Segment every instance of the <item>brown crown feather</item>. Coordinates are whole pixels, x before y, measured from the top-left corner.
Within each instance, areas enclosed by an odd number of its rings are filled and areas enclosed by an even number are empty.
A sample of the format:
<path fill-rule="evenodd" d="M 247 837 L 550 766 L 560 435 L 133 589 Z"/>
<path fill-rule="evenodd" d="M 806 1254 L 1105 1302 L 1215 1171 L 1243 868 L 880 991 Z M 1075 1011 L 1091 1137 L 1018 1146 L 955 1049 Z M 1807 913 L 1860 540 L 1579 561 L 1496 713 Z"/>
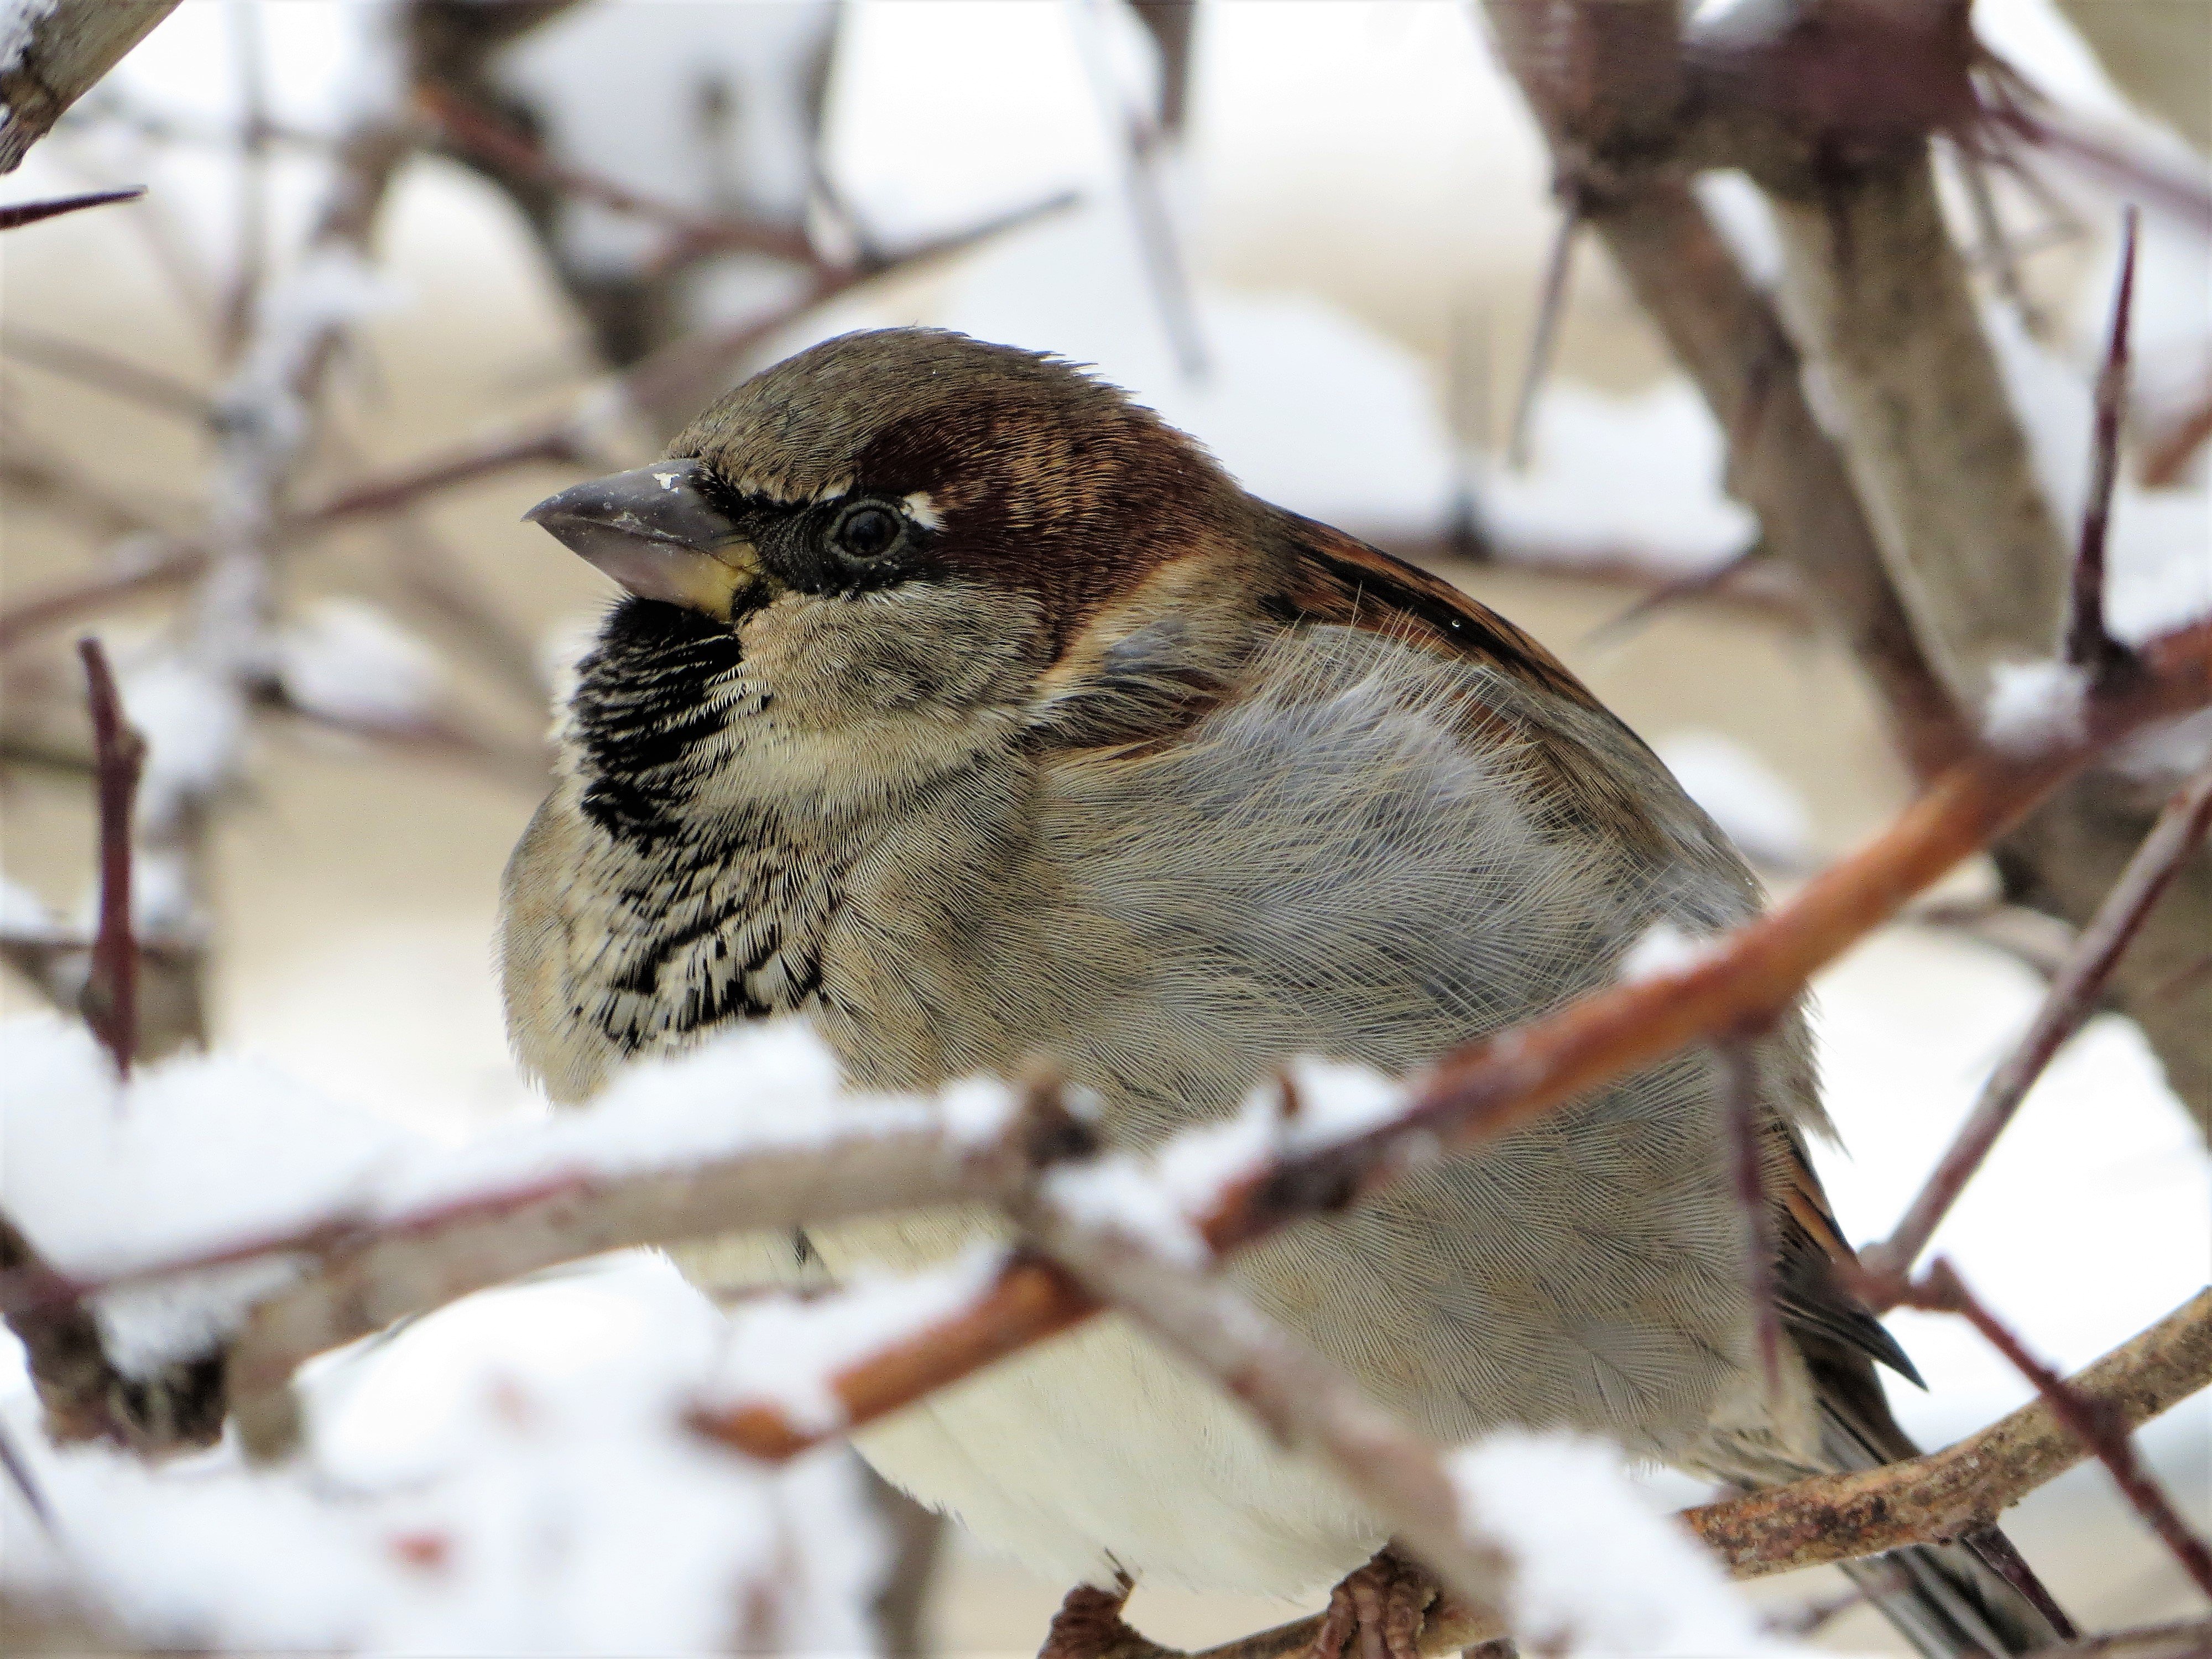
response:
<path fill-rule="evenodd" d="M 1249 511 L 1241 491 L 1199 444 L 1121 392 L 1066 361 L 945 331 L 901 327 L 844 335 L 801 352 L 756 375 L 702 414 L 671 446 L 672 456 L 701 458 L 738 494 L 798 504 L 853 489 L 897 499 L 924 491 L 945 526 L 935 557 L 948 573 L 1036 592 L 1058 634 L 1055 649 L 1100 606 Z"/>

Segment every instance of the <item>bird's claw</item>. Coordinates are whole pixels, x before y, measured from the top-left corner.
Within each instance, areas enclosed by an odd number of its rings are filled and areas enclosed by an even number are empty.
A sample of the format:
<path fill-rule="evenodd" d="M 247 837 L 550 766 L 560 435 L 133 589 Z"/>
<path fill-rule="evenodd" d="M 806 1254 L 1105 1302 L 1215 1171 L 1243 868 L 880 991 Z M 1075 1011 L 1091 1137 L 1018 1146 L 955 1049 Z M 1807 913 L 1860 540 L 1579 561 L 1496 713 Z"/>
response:
<path fill-rule="evenodd" d="M 1133 1584 L 1124 1576 L 1112 1589 L 1082 1584 L 1070 1590 L 1054 1616 L 1036 1659 L 1167 1659 L 1172 1651 L 1150 1641 L 1122 1620 L 1121 1613 Z"/>
<path fill-rule="evenodd" d="M 1437 1598 L 1440 1586 L 1425 1569 L 1387 1547 L 1333 1588 L 1327 1612 L 1304 1659 L 1419 1659 L 1419 1640 L 1429 1609 Z"/>

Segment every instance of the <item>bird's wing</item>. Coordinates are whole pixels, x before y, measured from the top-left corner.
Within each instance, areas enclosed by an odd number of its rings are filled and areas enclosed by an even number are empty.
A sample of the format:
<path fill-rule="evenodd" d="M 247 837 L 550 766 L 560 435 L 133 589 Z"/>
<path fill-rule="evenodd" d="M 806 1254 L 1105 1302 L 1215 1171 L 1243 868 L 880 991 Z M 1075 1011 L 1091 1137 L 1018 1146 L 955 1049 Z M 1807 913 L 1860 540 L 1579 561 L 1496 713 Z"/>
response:
<path fill-rule="evenodd" d="M 1284 514 L 1293 544 L 1288 580 L 1279 598 L 1301 621 L 1331 623 L 1389 635 L 1424 647 L 1488 663 L 1510 678 L 1529 684 L 1611 720 L 1602 704 L 1558 658 L 1526 632 L 1443 580 L 1318 521 Z"/>

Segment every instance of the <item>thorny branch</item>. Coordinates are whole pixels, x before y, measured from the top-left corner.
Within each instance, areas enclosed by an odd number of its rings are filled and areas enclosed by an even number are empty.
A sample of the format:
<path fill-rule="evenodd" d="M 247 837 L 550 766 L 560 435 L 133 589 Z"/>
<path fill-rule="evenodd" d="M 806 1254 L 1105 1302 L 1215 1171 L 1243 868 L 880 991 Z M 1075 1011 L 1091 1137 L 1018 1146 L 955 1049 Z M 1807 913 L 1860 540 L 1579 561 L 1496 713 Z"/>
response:
<path fill-rule="evenodd" d="M 83 1005 L 87 1022 L 108 1051 L 118 1074 L 127 1076 L 138 1046 L 137 980 L 139 952 L 133 929 L 132 893 L 133 812 L 145 755 L 145 742 L 128 723 L 106 655 L 97 640 L 84 639 L 77 646 L 86 672 L 97 768 L 99 871 L 98 919 Z"/>
<path fill-rule="evenodd" d="M 2053 1056 L 2094 1010 L 2115 965 L 2156 903 L 2212 829 L 2212 765 L 2173 796 L 2051 984 L 2027 1032 L 1990 1078 L 1968 1118 L 1890 1237 L 1863 1252 L 1877 1307 L 1886 1307 L 1917 1258 Z"/>
<path fill-rule="evenodd" d="M 2136 277 L 2138 216 L 2131 206 L 2124 213 L 2120 273 L 2107 346 L 2095 386 L 2092 475 L 2071 574 L 2064 652 L 2066 661 L 2099 677 L 2116 671 L 2125 662 L 2125 648 L 2110 635 L 2106 618 L 2106 557 L 2112 497 L 2119 470 L 2120 431 L 2125 410 L 2129 360 L 2129 331 Z"/>
<path fill-rule="evenodd" d="M 0 206 L 0 231 L 11 230 L 46 219 L 114 203 L 134 200 L 146 193 L 143 185 L 134 185 Z"/>
<path fill-rule="evenodd" d="M 1674 0 L 1626 6 L 1583 0 L 1485 0 L 1500 47 L 1596 231 L 1729 434 L 1729 487 L 1759 514 L 1765 539 L 1828 611 L 1887 703 L 1905 756 L 1923 780 L 1960 749 L 1989 664 L 2049 656 L 2065 621 L 2066 552 L 1992 362 L 1973 295 L 1929 185 L 1926 140 L 1931 132 L 2005 163 L 2007 141 L 2085 154 L 2065 123 L 1974 41 L 1963 9 L 1892 8 L 1844 0 L 1774 0 L 1702 14 L 1687 33 Z M 1994 849 L 2009 898 L 2079 925 L 2091 914 L 2148 827 L 2124 779 L 2091 775 L 2055 796 Z M 2201 856 L 2181 876 L 2178 896 L 2113 977 L 2114 1000 L 2144 1028 L 2184 1103 L 2212 1132 L 2212 1034 L 2158 990 L 2197 954 L 2212 894 L 2212 865 Z M 1749 172 L 1772 204 L 1787 257 L 1778 310 L 1747 277 L 1686 181 L 1710 167 Z M 2205 202 L 2201 179 L 2178 196 L 2136 165 L 2128 188 L 2148 206 L 2199 216 Z M 1800 381 L 1799 350 L 1816 365 L 1836 410 L 1833 438 L 1814 417 Z"/>
<path fill-rule="evenodd" d="M 1903 1299 L 1914 1308 L 1961 1315 L 2035 1387 L 2041 1401 L 2074 1437 L 2103 1462 L 2130 1503 L 2167 1546 L 2200 1590 L 2212 1597 L 2212 1551 L 2185 1522 L 2161 1487 L 2142 1466 L 2130 1439 L 2132 1425 L 2123 1425 L 2112 1405 L 2068 1382 L 2029 1352 L 2018 1338 L 1969 1290 L 1946 1259 L 1937 1258 L 1921 1281 L 1909 1287 Z"/>
<path fill-rule="evenodd" d="M 1686 1511 L 1683 1519 L 1738 1577 L 1761 1576 L 1876 1553 L 1930 1539 L 1953 1537 L 1993 1522 L 2002 1510 L 2089 1455 L 2091 1444 L 2076 1435 L 2046 1398 L 2039 1398 L 1989 1427 L 1942 1450 L 1871 1470 L 1820 1476 Z M 2205 1291 L 2068 1381 L 2067 1387 L 2081 1400 L 2094 1401 L 2118 1433 L 2129 1433 L 2212 1382 L 2212 1291 Z"/>

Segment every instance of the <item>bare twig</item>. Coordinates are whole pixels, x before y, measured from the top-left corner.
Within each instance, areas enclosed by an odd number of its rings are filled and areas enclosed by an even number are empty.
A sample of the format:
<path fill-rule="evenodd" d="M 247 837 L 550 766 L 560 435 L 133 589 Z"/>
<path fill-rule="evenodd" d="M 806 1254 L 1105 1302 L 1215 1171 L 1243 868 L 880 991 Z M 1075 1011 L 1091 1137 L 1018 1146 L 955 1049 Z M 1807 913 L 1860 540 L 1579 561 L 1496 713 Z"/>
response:
<path fill-rule="evenodd" d="M 0 206 L 0 231 L 10 230 L 47 219 L 114 203 L 135 200 L 145 195 L 144 185 L 133 185 Z"/>
<path fill-rule="evenodd" d="M 1946 1259 L 1937 1258 L 1921 1282 L 1911 1287 L 1905 1300 L 1916 1308 L 1961 1315 L 2035 1387 L 2041 1401 L 2061 1424 L 2104 1464 L 2130 1504 L 2167 1546 L 2201 1592 L 2212 1596 L 2212 1552 L 2181 1517 L 2161 1487 L 2140 1462 L 2130 1441 L 2133 1425 L 2124 1425 L 2112 1403 L 2068 1382 L 2029 1352 L 2015 1334 L 1971 1292 Z"/>
<path fill-rule="evenodd" d="M 1969 1117 L 1889 1237 L 1864 1252 L 1863 1265 L 1884 1291 L 1876 1305 L 1890 1305 L 1889 1294 L 1902 1289 L 1903 1279 L 2054 1054 L 2094 1009 L 2114 966 L 2154 906 L 2212 828 L 2212 767 L 2209 767 L 2172 798 L 2048 990 L 2028 1030 L 1990 1079 Z"/>
<path fill-rule="evenodd" d="M 1811 1478 L 1683 1512 L 1683 1519 L 1738 1577 L 1765 1575 L 1881 1553 L 1916 1542 L 1954 1537 L 1992 1522 L 2002 1511 L 2091 1454 L 2048 1398 L 2038 1399 L 1989 1427 L 1938 1452 L 1870 1470 Z M 2128 1434 L 2212 1382 L 2212 1291 L 2206 1291 L 2068 1381 L 2066 1388 L 2078 1400 L 2092 1402 L 2113 1434 Z"/>
<path fill-rule="evenodd" d="M 0 173 L 14 171 L 33 144 L 175 6 L 176 0 L 55 0 L 55 3 L 23 13 L 24 39 L 0 74 Z"/>
<path fill-rule="evenodd" d="M 2199 392 L 2195 401 L 2149 439 L 2141 466 L 2141 480 L 2145 488 L 2156 489 L 2178 485 L 2189 465 L 2212 437 L 2212 385 Z"/>
<path fill-rule="evenodd" d="M 2021 270 L 2018 247 L 2005 230 L 1990 185 L 1989 160 L 1970 145 L 1961 145 L 1954 150 L 1954 172 L 1964 185 L 1979 240 L 1976 262 L 1992 275 L 1997 291 L 2030 334 L 2042 338 L 2048 333 L 2049 321 L 2028 295 Z"/>
<path fill-rule="evenodd" d="M 2071 575 L 2069 611 L 2065 636 L 2066 660 L 2094 673 L 2107 673 L 2125 659 L 2125 649 L 2107 630 L 2105 605 L 2106 550 L 2113 493 L 2118 477 L 2121 427 L 2125 411 L 2129 358 L 2128 338 L 2136 276 L 2138 214 L 2131 205 L 2124 211 L 2120 270 L 2107 345 L 2096 383 L 2092 453 L 2093 470 Z"/>
<path fill-rule="evenodd" d="M 0 1465 L 39 1524 L 50 1537 L 56 1535 L 56 1524 L 51 1505 L 6 1423 L 0 1420 Z"/>
<path fill-rule="evenodd" d="M 768 254 L 812 267 L 823 264 L 801 228 L 730 216 L 702 216 L 678 205 L 653 198 L 595 173 L 557 162 L 537 143 L 448 88 L 431 82 L 418 82 L 415 95 L 434 118 L 447 143 L 492 166 L 546 185 L 563 193 L 663 225 L 675 234 L 678 248 L 671 258 L 690 258 L 706 252 L 742 251 Z"/>
<path fill-rule="evenodd" d="M 1121 143 L 1123 189 L 1147 278 L 1171 346 L 1185 379 L 1197 380 L 1207 373 L 1207 357 L 1188 275 L 1158 171 L 1167 144 L 1154 116 L 1135 106 L 1115 82 L 1098 33 L 1103 22 L 1096 5 L 1086 0 L 1078 9 L 1079 45 L 1099 109 Z"/>
<path fill-rule="evenodd" d="M 1536 405 L 1549 373 L 1565 307 L 1573 249 L 1585 221 L 1581 193 L 1570 180 L 1560 188 L 1561 216 L 1556 228 L 1540 288 L 1538 307 L 1511 422 L 1507 448 L 1508 464 L 1517 470 L 1527 466 Z"/>
<path fill-rule="evenodd" d="M 1280 1444 L 1328 1468 L 1457 1595 L 1477 1607 L 1498 1606 L 1510 1559 L 1468 1526 L 1439 1451 L 1368 1399 L 1357 1382 L 1308 1345 L 1260 1314 L 1225 1280 L 1174 1262 L 1136 1230 L 1080 1219 L 1051 1199 L 1048 1182 L 1042 1200 L 1013 1206 L 1042 1249 L 1103 1303 L 1117 1308 L 1185 1361 L 1240 1401 Z"/>
<path fill-rule="evenodd" d="M 1754 1316 L 1758 1355 L 1769 1398 L 1779 1398 L 1781 1385 L 1781 1333 L 1776 1296 L 1777 1242 L 1772 1206 L 1765 1178 L 1765 1152 L 1759 1115 L 1758 1077 L 1752 1053 L 1741 1039 L 1719 1043 L 1717 1054 L 1725 1077 L 1726 1122 L 1732 1153 L 1732 1182 L 1743 1223 L 1746 1292 Z"/>
<path fill-rule="evenodd" d="M 145 756 L 145 742 L 127 721 L 112 672 L 98 640 L 81 640 L 77 647 L 85 669 L 97 764 L 100 880 L 98 920 L 85 998 L 86 1018 L 111 1057 L 119 1075 L 127 1075 L 137 1051 L 138 948 L 134 935 L 132 909 L 133 810 Z"/>
<path fill-rule="evenodd" d="M 210 399 L 183 381 L 133 362 L 100 347 L 15 325 L 0 336 L 0 355 L 83 383 L 147 407 L 203 425 L 212 423 L 216 411 Z"/>
<path fill-rule="evenodd" d="M 218 320 L 222 353 L 227 358 L 235 355 L 253 321 L 266 281 L 269 256 L 267 233 L 270 181 L 268 163 L 273 129 L 269 109 L 266 43 L 259 6 L 248 0 L 232 0 L 228 15 L 243 112 L 240 149 L 237 240 L 232 277 Z"/>

